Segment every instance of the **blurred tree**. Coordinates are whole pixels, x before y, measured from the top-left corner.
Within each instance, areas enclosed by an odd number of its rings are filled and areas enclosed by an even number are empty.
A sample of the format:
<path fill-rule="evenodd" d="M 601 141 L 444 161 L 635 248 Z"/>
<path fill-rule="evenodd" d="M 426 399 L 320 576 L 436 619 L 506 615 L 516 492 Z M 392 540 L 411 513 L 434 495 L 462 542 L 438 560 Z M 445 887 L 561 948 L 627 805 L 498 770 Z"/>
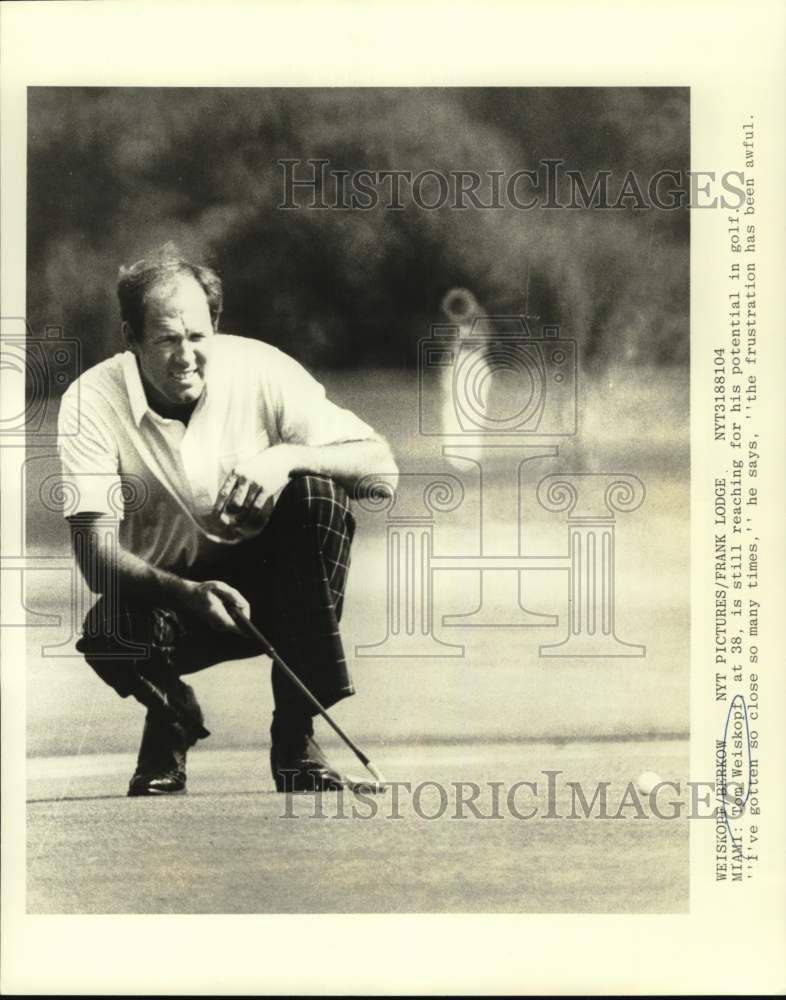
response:
<path fill-rule="evenodd" d="M 512 171 L 536 167 L 538 160 L 553 156 L 589 178 L 594 170 L 613 170 L 617 186 L 630 169 L 645 181 L 660 169 L 689 169 L 688 90 L 616 88 L 612 89 L 282 89 L 34 88 L 29 91 L 28 226 L 28 317 L 35 327 L 57 322 L 83 341 L 87 365 L 120 348 L 114 290 L 117 268 L 168 239 L 217 267 L 225 279 L 225 330 L 274 342 L 310 365 L 414 365 L 418 341 L 439 318 L 439 303 L 450 286 L 469 286 L 488 311 L 526 310 L 558 323 L 579 340 L 584 364 L 686 362 L 688 355 L 688 212 L 627 209 L 623 211 L 421 209 L 407 196 L 399 212 L 380 206 L 368 211 L 281 210 L 284 174 L 277 160 L 325 158 L 334 170 Z"/>

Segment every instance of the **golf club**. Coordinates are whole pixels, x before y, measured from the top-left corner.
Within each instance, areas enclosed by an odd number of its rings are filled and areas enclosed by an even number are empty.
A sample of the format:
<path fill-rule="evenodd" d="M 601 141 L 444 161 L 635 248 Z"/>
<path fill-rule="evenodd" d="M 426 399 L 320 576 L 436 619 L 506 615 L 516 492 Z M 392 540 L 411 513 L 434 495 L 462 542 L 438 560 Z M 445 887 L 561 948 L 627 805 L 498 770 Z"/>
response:
<path fill-rule="evenodd" d="M 347 783 L 351 788 L 361 790 L 365 788 L 376 791 L 384 791 L 385 779 L 381 773 L 368 758 L 333 719 L 309 689 L 283 660 L 271 644 L 257 628 L 237 607 L 227 604 L 227 611 L 240 629 L 258 643 L 262 649 L 310 701 L 332 728 L 372 775 L 377 783 L 375 788 L 369 781 L 346 778 Z"/>

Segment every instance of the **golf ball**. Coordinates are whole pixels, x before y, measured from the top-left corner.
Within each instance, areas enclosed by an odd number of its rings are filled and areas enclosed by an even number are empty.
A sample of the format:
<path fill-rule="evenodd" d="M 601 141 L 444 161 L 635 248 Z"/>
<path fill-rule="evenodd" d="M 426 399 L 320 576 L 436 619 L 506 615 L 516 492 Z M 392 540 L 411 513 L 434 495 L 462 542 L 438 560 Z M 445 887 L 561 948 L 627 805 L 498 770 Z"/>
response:
<path fill-rule="evenodd" d="M 657 773 L 650 771 L 646 771 L 639 775 L 637 782 L 638 790 L 645 795 L 649 795 L 653 790 L 662 780 Z"/>

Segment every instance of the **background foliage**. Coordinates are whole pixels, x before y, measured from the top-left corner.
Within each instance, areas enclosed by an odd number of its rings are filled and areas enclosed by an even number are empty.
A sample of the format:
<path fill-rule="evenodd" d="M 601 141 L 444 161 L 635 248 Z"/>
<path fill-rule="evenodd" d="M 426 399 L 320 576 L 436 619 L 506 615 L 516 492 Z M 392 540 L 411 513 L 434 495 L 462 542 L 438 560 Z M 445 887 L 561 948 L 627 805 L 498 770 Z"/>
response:
<path fill-rule="evenodd" d="M 440 300 L 451 286 L 470 287 L 487 312 L 527 311 L 562 325 L 565 335 L 577 337 L 584 366 L 685 364 L 689 348 L 688 210 L 627 209 L 623 211 L 421 209 L 409 202 L 402 211 L 280 211 L 283 188 L 279 158 L 328 158 L 333 169 L 530 170 L 544 157 L 558 158 L 590 179 L 594 170 L 613 170 L 617 185 L 630 169 L 646 182 L 659 169 L 689 169 L 689 103 L 686 89 L 205 89 L 39 88 L 29 90 L 28 317 L 35 328 L 54 322 L 82 340 L 86 365 L 120 348 L 114 289 L 118 265 L 171 238 L 188 253 L 215 265 L 225 280 L 225 330 L 269 340 L 309 364 L 324 366 L 415 365 L 418 341 L 440 317 Z"/>

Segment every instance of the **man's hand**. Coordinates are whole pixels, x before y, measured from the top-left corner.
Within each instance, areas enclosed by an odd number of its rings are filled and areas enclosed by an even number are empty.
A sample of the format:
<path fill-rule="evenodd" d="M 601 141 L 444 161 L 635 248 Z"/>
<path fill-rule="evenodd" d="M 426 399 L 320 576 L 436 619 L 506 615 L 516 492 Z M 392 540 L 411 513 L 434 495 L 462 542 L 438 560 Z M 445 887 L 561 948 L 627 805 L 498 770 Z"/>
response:
<path fill-rule="evenodd" d="M 223 524 L 235 527 L 240 531 L 256 531 L 265 524 L 272 510 L 274 496 L 289 480 L 291 473 L 297 470 L 305 449 L 293 444 L 279 444 L 267 449 L 259 454 L 235 467 L 220 488 L 214 510 Z"/>
<path fill-rule="evenodd" d="M 107 581 L 114 582 L 126 600 L 153 604 L 166 608 L 180 609 L 205 622 L 216 630 L 242 634 L 227 610 L 227 605 L 236 608 L 247 618 L 250 613 L 249 603 L 239 591 L 220 580 L 196 582 L 153 566 L 119 546 L 111 544 L 113 534 L 105 528 L 114 523 L 106 514 L 87 513 L 70 518 L 73 548 L 86 582 L 94 593 L 102 594 L 106 592 Z"/>
<path fill-rule="evenodd" d="M 234 468 L 220 488 L 212 516 L 219 519 L 222 524 L 233 529 L 236 537 L 255 534 L 263 527 L 272 512 L 274 497 L 293 475 L 304 473 L 331 476 L 353 496 L 358 483 L 364 478 L 373 474 L 384 476 L 394 489 L 399 471 L 387 443 L 380 436 L 366 439 L 315 446 L 291 443 L 278 444 L 265 450 Z"/>
<path fill-rule="evenodd" d="M 213 628 L 219 631 L 229 631 L 239 634 L 243 634 L 235 623 L 227 610 L 227 606 L 232 606 L 241 612 L 244 617 L 250 617 L 250 608 L 248 602 L 239 591 L 218 579 L 199 583 L 188 581 L 182 581 L 185 585 L 181 595 L 180 606 L 190 614 L 204 621 Z"/>

